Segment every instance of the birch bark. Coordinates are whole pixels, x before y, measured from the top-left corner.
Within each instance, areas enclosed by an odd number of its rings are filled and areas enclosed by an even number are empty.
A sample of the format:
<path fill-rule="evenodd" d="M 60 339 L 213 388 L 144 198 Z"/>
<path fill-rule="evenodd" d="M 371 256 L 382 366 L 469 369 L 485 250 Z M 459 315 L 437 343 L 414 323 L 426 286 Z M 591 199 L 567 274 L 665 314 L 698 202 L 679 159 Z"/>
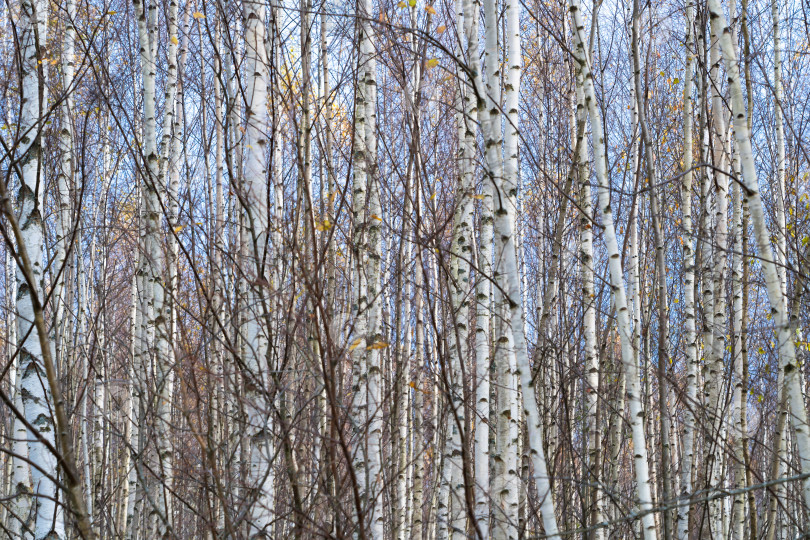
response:
<path fill-rule="evenodd" d="M 58 214 L 55 243 L 57 253 L 54 263 L 55 278 L 53 286 L 54 308 L 54 330 L 53 334 L 57 364 L 61 361 L 64 348 L 59 341 L 62 337 L 65 327 L 66 298 L 64 293 L 67 270 L 67 253 L 71 222 L 71 212 L 70 187 L 73 183 L 75 166 L 74 154 L 73 102 L 75 67 L 75 33 L 74 20 L 76 16 L 76 5 L 74 0 L 69 0 L 66 5 L 63 49 L 61 57 L 63 91 L 65 92 L 60 112 L 61 128 L 59 134 L 60 166 L 57 178 Z"/>
<path fill-rule="evenodd" d="M 371 539 L 382 539 L 384 534 L 384 515 L 381 492 L 383 487 L 382 446 L 383 413 L 382 406 L 382 363 L 381 350 L 385 341 L 383 333 L 382 288 L 382 212 L 379 180 L 376 161 L 377 157 L 377 88 L 375 38 L 373 26 L 366 20 L 367 39 L 363 42 L 367 48 L 366 83 L 367 99 L 364 103 L 366 107 L 365 145 L 367 152 L 367 169 L 369 190 L 368 205 L 369 216 L 368 227 L 368 256 L 369 340 L 366 351 L 367 355 L 369 406 L 368 464 L 370 493 L 370 500 L 373 504 L 369 512 Z M 363 15 L 370 18 L 373 14 L 373 0 L 363 0 Z"/>
<path fill-rule="evenodd" d="M 53 403 L 50 386 L 46 383 L 45 366 L 38 331 L 35 327 L 34 297 L 42 298 L 44 243 L 43 191 L 45 170 L 42 160 L 42 140 L 43 119 L 48 100 L 44 69 L 41 61 L 46 44 L 49 12 L 47 3 L 40 0 L 24 0 L 21 5 L 20 30 L 22 80 L 20 130 L 22 134 L 20 151 L 22 174 L 19 199 L 19 211 L 23 243 L 32 264 L 31 272 L 35 282 L 29 283 L 22 267 L 17 271 L 17 334 L 21 371 L 20 392 L 26 420 L 39 433 L 27 435 L 35 514 L 33 537 L 38 540 L 50 536 L 65 538 L 64 522 L 59 515 L 57 486 L 53 479 L 57 477 L 57 461 L 46 445 L 54 446 L 56 428 L 51 410 Z"/>
<path fill-rule="evenodd" d="M 758 184 L 746 114 L 742 93 L 736 49 L 732 40 L 732 32 L 728 25 L 719 0 L 708 0 L 709 14 L 712 26 L 719 37 L 727 74 L 731 101 L 735 137 L 739 146 L 742 171 L 742 184 L 748 195 L 752 222 L 767 288 L 772 317 L 775 322 L 780 355 L 791 413 L 791 422 L 794 427 L 798 453 L 802 472 L 810 471 L 810 436 L 808 432 L 807 413 L 804 403 L 790 322 L 786 311 L 787 303 L 782 291 L 764 215 Z M 806 504 L 810 506 L 810 479 L 804 479 L 803 484 L 803 496 Z"/>
<path fill-rule="evenodd" d="M 510 310 L 517 371 L 524 397 L 523 401 L 529 438 L 528 442 L 538 493 L 540 508 L 546 535 L 552 538 L 557 537 L 558 530 L 542 442 L 542 422 L 537 405 L 536 396 L 524 330 L 519 276 L 517 270 L 517 258 L 511 223 L 507 209 L 502 202 L 494 211 L 495 218 L 494 225 L 495 233 L 501 237 L 504 247 L 504 257 L 503 266 L 507 284 L 508 304 Z M 479 70 L 473 70 L 471 85 L 475 92 L 485 145 L 486 181 L 494 192 L 504 195 L 500 180 L 503 174 L 503 160 L 497 142 L 500 138 L 500 110 L 494 97 L 486 90 Z M 494 70 L 497 53 L 496 28 L 492 27 L 494 4 L 492 0 L 488 0 L 484 10 L 491 12 L 487 18 L 485 55 L 488 71 Z M 471 0 L 464 0 L 464 13 L 471 13 L 473 5 Z M 488 82 L 494 82 L 488 73 Z"/>
<path fill-rule="evenodd" d="M 353 270 L 352 275 L 352 307 L 353 335 L 357 336 L 350 346 L 352 362 L 351 385 L 352 402 L 350 415 L 354 432 L 353 465 L 363 503 L 367 505 L 369 494 L 367 472 L 367 447 L 365 439 L 366 422 L 368 415 L 367 369 L 365 348 L 368 342 L 368 296 L 366 281 L 366 213 L 368 177 L 367 170 L 367 153 L 365 140 L 366 122 L 366 102 L 365 64 L 369 50 L 362 14 L 362 4 L 358 2 L 358 32 L 360 40 L 358 53 L 354 111 L 352 208 L 352 225 L 351 250 Z M 365 529 L 364 516 L 356 516 L 361 529 Z"/>
<path fill-rule="evenodd" d="M 707 457 L 711 486 L 720 489 L 722 471 L 719 461 L 720 454 L 725 446 L 724 438 L 727 428 L 724 418 L 725 400 L 721 397 L 724 374 L 724 365 L 723 361 L 726 348 L 727 317 L 726 310 L 726 274 L 728 239 L 728 175 L 730 171 L 725 141 L 726 127 L 722 97 L 719 90 L 719 74 L 720 54 L 715 32 L 712 32 L 710 55 L 711 67 L 710 76 L 712 103 L 712 116 L 715 136 L 713 160 L 717 169 L 713 173 L 715 190 L 715 229 L 713 270 L 712 274 L 714 298 L 712 302 L 713 310 L 711 314 L 712 346 L 708 360 L 709 372 L 706 380 L 707 394 L 709 398 L 709 409 L 712 419 L 711 436 L 713 440 L 713 449 Z M 710 521 L 715 535 L 720 533 L 723 501 L 719 499 L 710 501 Z"/>
<path fill-rule="evenodd" d="M 367 519 L 371 538 L 383 538 L 383 516 L 381 497 L 377 496 L 382 469 L 381 454 L 382 419 L 381 413 L 382 369 L 379 350 L 382 346 L 382 300 L 379 296 L 381 273 L 381 211 L 379 189 L 376 176 L 376 61 L 374 57 L 374 32 L 370 20 L 373 8 L 372 0 L 360 0 L 357 5 L 359 35 L 358 78 L 355 101 L 354 150 L 354 173 L 352 207 L 354 229 L 352 243 L 355 277 L 354 290 L 355 340 L 351 345 L 353 360 L 353 417 L 359 448 L 355 448 L 354 466 L 362 491 L 361 496 L 366 502 L 366 516 L 359 516 L 361 528 L 365 529 Z"/>
<path fill-rule="evenodd" d="M 622 359 L 627 382 L 627 396 L 630 408 L 630 419 L 634 449 L 636 492 L 637 501 L 642 512 L 642 527 L 645 540 L 652 540 L 656 538 L 655 520 L 652 511 L 652 500 L 643 413 L 640 395 L 638 367 L 634 360 L 631 339 L 631 334 L 621 260 L 613 219 L 610 197 L 610 186 L 605 164 L 605 141 L 601 116 L 597 105 L 589 54 L 585 46 L 584 27 L 578 0 L 570 0 L 569 7 L 575 41 L 575 56 L 583 73 L 586 107 L 588 111 L 593 136 L 594 166 L 598 183 L 599 204 L 609 261 L 610 278 L 622 350 Z"/>
<path fill-rule="evenodd" d="M 21 418 L 15 416 L 12 426 L 13 442 L 12 446 L 11 483 L 8 495 L 13 496 L 7 515 L 10 538 L 30 538 L 30 529 L 29 516 L 31 508 L 31 498 L 32 490 L 28 457 L 27 429 Z M 10 248 L 15 248 L 13 241 L 6 249 L 5 259 L 6 299 L 7 317 L 5 326 L 8 330 L 6 350 L 8 360 L 13 358 L 8 377 L 11 384 L 10 399 L 19 412 L 24 410 L 21 391 L 22 371 L 19 367 L 20 361 L 17 353 L 16 314 L 17 281 L 14 270 L 15 264 Z"/>
<path fill-rule="evenodd" d="M 683 181 L 681 187 L 681 198 L 683 237 L 682 249 L 684 260 L 684 307 L 687 375 L 681 467 L 681 481 L 680 504 L 678 508 L 676 520 L 677 536 L 679 540 L 688 540 L 689 512 L 691 505 L 687 503 L 692 497 L 692 472 L 694 457 L 695 419 L 693 409 L 697 404 L 697 384 L 698 362 L 695 304 L 695 262 L 694 247 L 695 243 L 692 219 L 693 144 L 692 127 L 693 102 L 692 93 L 693 80 L 694 40 L 693 2 L 690 0 L 686 8 L 686 59 L 683 100 L 684 104 L 683 117 Z"/>
<path fill-rule="evenodd" d="M 659 316 L 658 325 L 658 400 L 660 424 L 662 491 L 663 500 L 667 501 L 671 499 L 670 460 L 670 440 L 666 396 L 666 370 L 670 361 L 669 342 L 668 295 L 666 279 L 667 270 L 662 219 L 656 184 L 658 182 L 657 161 L 647 122 L 645 93 L 641 85 L 641 67 L 639 46 L 641 13 L 638 0 L 633 1 L 632 44 L 635 94 L 641 137 L 645 150 L 646 171 L 650 187 L 650 210 L 655 248 L 656 284 Z M 664 538 L 669 538 L 671 534 L 671 512 L 664 510 L 662 514 L 662 526 Z"/>
<path fill-rule="evenodd" d="M 745 502 L 742 490 L 746 485 L 744 443 L 746 439 L 742 400 L 748 397 L 743 393 L 742 340 L 744 319 L 743 314 L 743 261 L 742 257 L 743 217 L 743 210 L 741 190 L 739 186 L 733 186 L 732 209 L 734 233 L 734 243 L 732 267 L 732 357 L 733 376 L 732 409 L 734 428 L 733 454 L 734 486 L 739 492 L 734 498 L 732 504 L 732 538 L 739 540 L 744 539 L 745 511 Z M 740 177 L 739 157 L 735 154 L 733 160 L 733 170 L 736 177 Z"/>
<path fill-rule="evenodd" d="M 450 258 L 450 290 L 452 331 L 448 339 L 450 366 L 447 375 L 450 385 L 448 392 L 450 412 L 447 416 L 447 436 L 444 460 L 445 475 L 448 475 L 450 496 L 449 505 L 448 537 L 458 539 L 466 537 L 466 521 L 463 472 L 462 444 L 462 431 L 467 423 L 464 403 L 465 385 L 462 366 L 466 366 L 468 354 L 468 340 L 469 300 L 471 289 L 470 275 L 472 254 L 473 182 L 475 140 L 472 125 L 472 119 L 468 116 L 472 109 L 472 99 L 467 88 L 462 84 L 458 90 L 456 122 L 459 140 L 457 163 L 458 173 L 454 195 L 455 207 Z M 464 32 L 466 22 L 461 0 L 456 1 L 456 21 L 460 32 Z M 463 57 L 462 45 L 459 41 L 458 56 Z"/>
<path fill-rule="evenodd" d="M 269 80 L 269 62 L 265 45 L 266 21 L 266 8 L 263 2 L 248 0 L 244 2 L 245 53 L 246 73 L 245 145 L 246 151 L 243 189 L 245 226 L 243 244 L 247 251 L 246 261 L 251 282 L 246 290 L 245 339 L 245 359 L 249 379 L 246 383 L 249 446 L 249 475 L 254 493 L 250 527 L 251 534 L 269 534 L 274 514 L 274 473 L 271 458 L 273 454 L 273 420 L 267 412 L 271 404 L 266 402 L 266 389 L 273 367 L 267 364 L 268 336 L 265 315 L 267 311 L 263 291 L 267 282 L 267 252 L 269 228 L 267 202 L 267 162 L 266 151 L 269 123 L 267 105 L 267 91 Z"/>
<path fill-rule="evenodd" d="M 786 171 L 785 148 L 784 114 L 783 109 L 782 68 L 781 55 L 782 51 L 779 20 L 779 7 L 776 0 L 771 0 L 772 29 L 773 43 L 773 92 L 777 158 L 774 196 L 776 204 L 776 224 L 775 228 L 776 244 L 774 248 L 775 262 L 783 293 L 787 294 L 787 261 L 786 214 L 785 210 L 786 194 L 785 175 Z"/>
<path fill-rule="evenodd" d="M 594 268 L 592 206 L 588 161 L 588 148 L 585 139 L 584 127 L 586 120 L 585 102 L 582 82 L 578 80 L 576 87 L 576 108 L 573 135 L 576 141 L 576 154 L 578 178 L 578 196 L 580 215 L 579 237 L 580 241 L 579 255 L 580 273 L 582 285 L 584 352 L 585 371 L 586 425 L 588 437 L 588 459 L 587 484 L 591 486 L 589 496 L 591 509 L 588 523 L 593 527 L 603 522 L 603 501 L 599 468 L 601 442 L 598 423 L 599 360 L 596 349 L 596 297 L 594 283 Z M 592 540 L 601 540 L 604 536 L 604 530 L 599 528 L 593 531 Z M 576 79 L 582 79 L 581 71 L 577 70 Z"/>
<path fill-rule="evenodd" d="M 481 192 L 480 227 L 477 254 L 477 267 L 475 285 L 476 307 L 475 352 L 476 364 L 475 395 L 476 409 L 474 435 L 475 515 L 478 527 L 483 537 L 488 538 L 491 511 L 490 506 L 490 402 L 491 330 L 492 290 L 491 281 L 493 262 L 493 219 L 492 208 L 493 204 L 491 184 L 485 183 Z M 462 11 L 464 16 L 468 61 L 473 71 L 479 74 L 481 69 L 479 54 L 479 23 L 480 3 L 476 0 L 462 2 Z M 479 99 L 470 111 L 469 122 L 473 123 L 485 113 L 479 107 L 487 102 Z"/>

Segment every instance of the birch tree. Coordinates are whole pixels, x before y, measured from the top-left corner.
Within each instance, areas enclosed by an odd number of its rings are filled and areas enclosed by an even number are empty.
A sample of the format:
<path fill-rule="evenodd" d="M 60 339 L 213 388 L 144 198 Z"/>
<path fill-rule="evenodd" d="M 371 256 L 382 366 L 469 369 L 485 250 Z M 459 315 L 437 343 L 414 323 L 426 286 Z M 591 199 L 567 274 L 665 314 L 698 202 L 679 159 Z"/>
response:
<path fill-rule="evenodd" d="M 786 309 L 787 305 L 781 287 L 765 221 L 758 186 L 742 93 L 736 49 L 731 40 L 732 33 L 718 0 L 710 0 L 709 7 L 711 24 L 719 39 L 728 78 L 735 137 L 739 146 L 743 187 L 747 190 L 753 228 L 766 282 L 772 317 L 776 326 L 780 357 L 784 374 L 791 414 L 791 422 L 795 430 L 798 450 L 802 470 L 810 469 L 810 441 L 808 437 L 807 412 L 802 398 L 801 387 L 795 362 L 795 350 Z M 810 504 L 810 482 L 804 480 L 803 494 L 806 504 Z"/>
<path fill-rule="evenodd" d="M 0 232 L 2 251 L 0 341 L 0 537 L 5 538 L 459 538 L 795 537 L 806 529 L 806 302 L 810 191 L 804 94 L 810 80 L 801 13 L 786 6 L 686 2 L 662 6 L 497 1 L 232 3 L 9 3 L 0 19 Z"/>
<path fill-rule="evenodd" d="M 583 75 L 585 99 L 594 141 L 594 166 L 599 187 L 598 192 L 601 216 L 608 252 L 613 301 L 616 309 L 617 321 L 621 342 L 623 366 L 627 380 L 627 393 L 631 417 L 630 421 L 634 446 L 634 460 L 636 481 L 637 499 L 640 508 L 645 514 L 642 518 L 644 539 L 656 538 L 654 518 L 650 511 L 652 507 L 646 441 L 643 425 L 643 413 L 640 400 L 640 390 L 637 365 L 633 359 L 632 346 L 630 342 L 630 330 L 624 281 L 610 202 L 609 181 L 605 168 L 605 153 L 602 120 L 597 106 L 589 55 L 584 43 L 584 29 L 579 3 L 574 0 L 569 4 L 572 21 L 572 30 L 575 36 L 576 58 Z"/>
<path fill-rule="evenodd" d="M 20 130 L 22 134 L 20 194 L 19 198 L 22 246 L 28 252 L 31 265 L 29 273 L 19 267 L 17 274 L 18 289 L 16 305 L 17 319 L 17 334 L 20 350 L 20 393 L 26 421 L 31 480 L 32 501 L 34 516 L 32 537 L 37 539 L 55 535 L 58 539 L 65 536 L 63 516 L 58 514 L 56 477 L 57 473 L 57 460 L 52 451 L 56 442 L 56 426 L 50 410 L 53 405 L 52 390 L 47 383 L 42 347 L 42 340 L 38 335 L 40 329 L 34 327 L 36 314 L 34 306 L 43 296 L 43 264 L 45 243 L 44 234 L 43 198 L 44 170 L 42 160 L 43 111 L 47 106 L 48 98 L 41 59 L 47 42 L 48 6 L 42 2 L 26 2 L 21 5 L 20 19 L 21 63 L 21 107 Z"/>

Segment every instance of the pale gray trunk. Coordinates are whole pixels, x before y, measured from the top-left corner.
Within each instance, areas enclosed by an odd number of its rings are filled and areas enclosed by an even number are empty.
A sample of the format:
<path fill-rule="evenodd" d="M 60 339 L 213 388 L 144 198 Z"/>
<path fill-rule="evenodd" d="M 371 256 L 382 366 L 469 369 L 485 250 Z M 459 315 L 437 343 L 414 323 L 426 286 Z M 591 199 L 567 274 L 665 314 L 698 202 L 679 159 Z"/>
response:
<path fill-rule="evenodd" d="M 599 469 L 601 443 L 600 428 L 598 424 L 599 358 L 596 349 L 596 298 L 594 282 L 593 225 L 593 216 L 588 163 L 588 148 L 585 139 L 584 127 L 587 115 L 581 80 L 576 86 L 576 110 L 572 136 L 575 137 L 577 153 L 578 196 L 580 215 L 579 238 L 580 242 L 579 255 L 580 275 L 582 290 L 585 380 L 586 420 L 588 451 L 587 483 L 590 487 L 588 497 L 590 505 L 590 514 L 587 518 L 590 526 L 598 526 L 604 519 L 602 490 L 599 486 L 601 474 Z M 591 534 L 592 540 L 601 540 L 604 536 L 604 529 L 598 528 Z M 581 72 L 577 72 L 577 78 L 581 78 Z"/>
<path fill-rule="evenodd" d="M 475 284 L 476 305 L 475 364 L 475 414 L 474 441 L 475 513 L 477 525 L 483 537 L 488 538 L 491 512 L 490 503 L 490 388 L 492 296 L 493 238 L 493 191 L 490 183 L 485 183 L 481 193 L 480 226 L 477 259 L 478 265 Z M 463 2 L 462 9 L 464 16 L 468 58 L 474 72 L 479 73 L 481 68 L 479 56 L 479 23 L 480 3 L 474 0 Z M 469 120 L 473 122 L 481 115 L 480 106 L 485 104 L 485 100 L 478 100 Z"/>
<path fill-rule="evenodd" d="M 810 471 L 810 437 L 808 431 L 807 414 L 799 378 L 800 370 L 797 365 L 792 331 L 785 298 L 782 291 L 763 211 L 762 201 L 759 193 L 757 177 L 740 81 L 739 68 L 736 49 L 732 40 L 732 34 L 718 0 L 709 0 L 710 19 L 715 32 L 719 37 L 728 77 L 735 136 L 739 146 L 742 171 L 742 183 L 748 193 L 752 222 L 767 288 L 772 314 L 776 329 L 780 356 L 795 435 L 801 472 Z M 810 477 L 802 481 L 805 504 L 810 505 Z"/>
<path fill-rule="evenodd" d="M 10 503 L 6 517 L 8 525 L 10 538 L 30 538 L 30 519 L 32 487 L 28 459 L 27 429 L 21 418 L 15 416 L 12 426 L 12 452 L 9 495 L 14 497 Z M 14 269 L 16 264 L 10 250 L 15 247 L 13 241 L 6 249 L 5 260 L 6 298 L 7 318 L 6 316 L 7 340 L 6 347 L 7 361 L 14 359 L 9 370 L 10 392 L 9 398 L 19 412 L 24 410 L 21 389 L 22 372 L 19 368 L 20 357 L 17 353 L 16 314 L 15 306 L 17 294 L 17 283 Z"/>
<path fill-rule="evenodd" d="M 45 183 L 45 169 L 41 159 L 43 142 L 41 131 L 44 127 L 44 113 L 48 103 L 47 86 L 44 80 L 44 67 L 40 61 L 47 43 L 49 8 L 46 2 L 39 0 L 24 0 L 21 5 L 19 28 L 21 48 L 21 106 L 20 129 L 22 136 L 20 148 L 22 175 L 19 196 L 19 221 L 21 225 L 21 235 L 32 266 L 30 270 L 34 282 L 28 282 L 24 270 L 18 267 L 17 277 L 18 289 L 16 306 L 17 318 L 17 334 L 21 372 L 20 391 L 26 421 L 36 429 L 37 435 L 28 433 L 28 457 L 32 463 L 31 472 L 35 517 L 32 536 L 37 540 L 51 536 L 60 539 L 65 537 L 64 525 L 57 501 L 59 494 L 53 478 L 57 478 L 57 460 L 45 444 L 54 445 L 56 428 L 51 410 L 53 405 L 51 389 L 47 382 L 40 338 L 34 324 L 35 313 L 34 302 L 43 297 L 43 268 L 45 235 L 43 209 L 43 187 Z"/>
<path fill-rule="evenodd" d="M 553 538 L 557 536 L 557 526 L 542 440 L 542 424 L 537 405 L 533 374 L 530 367 L 524 327 L 521 286 L 517 265 L 517 256 L 511 216 L 503 184 L 503 159 L 500 146 L 500 120 L 499 97 L 486 91 L 479 70 L 472 74 L 471 84 L 476 94 L 479 114 L 485 145 L 486 181 L 493 193 L 499 193 L 501 202 L 495 210 L 495 230 L 502 240 L 504 258 L 502 262 L 511 321 L 512 339 L 514 346 L 517 374 L 521 383 L 529 439 L 528 444 L 538 491 L 538 497 L 546 535 Z M 497 27 L 495 23 L 494 0 L 486 0 L 485 11 L 487 21 L 485 55 L 487 62 L 487 80 L 491 87 L 495 87 L 498 66 Z M 472 2 L 465 0 L 464 13 L 469 13 L 472 8 Z"/>
<path fill-rule="evenodd" d="M 734 232 L 734 243 L 732 269 L 733 304 L 732 309 L 732 340 L 733 394 L 732 392 L 734 434 L 733 451 L 734 487 L 740 492 L 733 498 L 731 516 L 732 539 L 744 540 L 745 512 L 745 502 L 743 490 L 746 486 L 744 443 L 746 439 L 742 401 L 748 397 L 743 393 L 742 345 L 743 326 L 743 279 L 742 238 L 744 233 L 742 216 L 743 212 L 741 189 L 738 185 L 733 190 L 732 209 Z M 740 177 L 739 159 L 735 153 L 733 161 L 734 176 Z"/>
<path fill-rule="evenodd" d="M 599 187 L 598 191 L 600 210 L 604 231 L 617 324 L 621 341 L 622 357 L 627 383 L 627 396 L 630 408 L 630 419 L 634 452 L 636 491 L 637 502 L 643 514 L 641 520 L 645 540 L 652 540 L 656 538 L 655 520 L 652 511 L 652 496 L 644 426 L 644 416 L 641 400 L 638 367 L 635 361 L 631 339 L 631 332 L 620 253 L 614 224 L 610 198 L 610 183 L 606 169 L 606 148 L 601 116 L 596 99 L 590 57 L 585 45 L 584 27 L 578 0 L 570 0 L 569 9 L 572 19 L 572 28 L 575 38 L 575 50 L 576 58 L 583 73 L 586 106 L 588 110 L 593 137 L 594 157 L 594 166 Z"/>
<path fill-rule="evenodd" d="M 649 182 L 650 210 L 655 248 L 656 283 L 659 317 L 658 322 L 658 401 L 661 450 L 661 482 L 662 486 L 661 497 L 664 501 L 670 501 L 672 490 L 670 473 L 671 463 L 671 447 L 666 388 L 667 381 L 666 372 L 670 359 L 669 342 L 668 295 L 666 280 L 667 269 L 663 227 L 661 222 L 663 218 L 660 207 L 656 183 L 658 182 L 657 159 L 647 121 L 644 93 L 641 83 L 640 38 L 640 23 L 641 15 L 638 0 L 634 0 L 633 7 L 632 36 L 631 35 L 635 94 L 641 138 L 645 149 L 645 160 L 647 177 Z M 672 531 L 670 510 L 663 510 L 661 527 L 665 538 L 670 538 Z"/>
<path fill-rule="evenodd" d="M 686 401 L 684 409 L 684 422 L 681 465 L 681 489 L 676 521 L 677 536 L 679 540 L 688 540 L 690 500 L 692 495 L 692 474 L 694 458 L 695 420 L 693 408 L 697 406 L 697 387 L 698 357 L 696 328 L 695 281 L 695 241 L 692 220 L 692 174 L 693 152 L 692 119 L 693 103 L 692 94 L 694 55 L 693 2 L 689 0 L 686 10 L 687 45 L 683 100 L 684 104 L 683 117 L 683 178 L 681 190 L 682 225 L 683 229 L 682 248 L 684 260 L 684 305 L 686 356 Z"/>
<path fill-rule="evenodd" d="M 268 337 L 267 321 L 265 317 L 267 311 L 262 284 L 267 283 L 267 250 L 269 229 L 267 205 L 267 162 L 266 151 L 269 122 L 267 106 L 267 91 L 269 79 L 269 61 L 265 45 L 266 8 L 264 3 L 251 0 L 244 2 L 243 14 L 245 35 L 246 90 L 245 95 L 245 147 L 247 151 L 244 164 L 243 201 L 244 214 L 243 245 L 246 255 L 247 271 L 251 282 L 247 287 L 245 298 L 245 318 L 243 322 L 245 345 L 246 380 L 249 457 L 249 474 L 254 500 L 249 527 L 251 534 L 269 534 L 274 512 L 273 434 L 273 420 L 269 412 L 271 405 L 266 399 L 267 385 L 270 380 L 267 363 Z"/>

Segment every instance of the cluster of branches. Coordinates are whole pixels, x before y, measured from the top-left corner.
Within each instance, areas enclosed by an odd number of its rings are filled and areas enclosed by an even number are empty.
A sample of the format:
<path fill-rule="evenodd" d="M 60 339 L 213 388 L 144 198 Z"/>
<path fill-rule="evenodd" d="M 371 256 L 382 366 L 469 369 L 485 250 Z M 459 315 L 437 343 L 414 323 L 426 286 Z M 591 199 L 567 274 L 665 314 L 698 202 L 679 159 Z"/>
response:
<path fill-rule="evenodd" d="M 403 539 L 520 538 L 795 538 L 810 528 L 810 427 L 807 420 L 806 311 L 807 251 L 810 247 L 810 157 L 806 140 L 809 42 L 805 5 L 767 0 L 672 0 L 605 5 L 571 0 L 392 0 L 322 1 L 24 0 L 4 2 L 0 42 L 0 228 L 3 255 L 0 372 L 0 538 L 342 538 Z"/>

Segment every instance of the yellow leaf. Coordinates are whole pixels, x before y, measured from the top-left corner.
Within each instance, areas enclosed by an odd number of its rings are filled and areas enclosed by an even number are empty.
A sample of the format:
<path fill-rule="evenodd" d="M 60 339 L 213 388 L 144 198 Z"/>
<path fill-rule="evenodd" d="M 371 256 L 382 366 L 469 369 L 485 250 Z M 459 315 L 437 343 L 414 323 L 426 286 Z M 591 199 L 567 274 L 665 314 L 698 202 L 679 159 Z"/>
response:
<path fill-rule="evenodd" d="M 426 5 L 425 7 L 425 11 L 431 15 L 436 15 L 436 11 L 433 7 L 432 5 Z"/>
<path fill-rule="evenodd" d="M 416 0 L 409 0 L 408 4 L 409 4 L 410 7 L 415 7 L 417 3 Z"/>
<path fill-rule="evenodd" d="M 185 227 L 181 225 L 174 227 L 174 232 L 177 233 L 179 233 Z"/>
<path fill-rule="evenodd" d="M 375 220 L 380 221 L 383 219 L 373 213 L 370 217 Z"/>
<path fill-rule="evenodd" d="M 327 219 L 326 219 L 322 222 L 318 222 L 315 226 L 318 231 L 325 231 L 329 230 L 332 226 L 331 222 Z"/>
<path fill-rule="evenodd" d="M 363 340 L 362 338 L 359 338 L 356 340 L 350 345 L 349 350 L 352 351 L 354 350 L 362 344 Z"/>
<path fill-rule="evenodd" d="M 179 42 L 176 36 L 172 36 L 170 40 L 174 45 L 177 45 Z"/>
<path fill-rule="evenodd" d="M 679 304 L 679 299 L 676 298 L 672 301 L 677 304 L 678 302 Z"/>
<path fill-rule="evenodd" d="M 192 14 L 192 15 L 194 19 L 204 19 L 205 17 L 206 16 L 202 13 L 198 11 L 197 11 Z"/>
<path fill-rule="evenodd" d="M 430 197 L 430 200 L 434 200 L 436 196 L 436 192 L 433 192 Z"/>
<path fill-rule="evenodd" d="M 380 341 L 378 341 L 365 348 L 368 350 L 377 350 L 386 348 L 390 345 L 386 342 Z"/>
<path fill-rule="evenodd" d="M 443 34 L 446 30 L 446 26 L 445 25 L 441 25 L 436 28 L 436 32 L 439 34 Z"/>
<path fill-rule="evenodd" d="M 474 195 L 473 198 L 479 200 L 484 200 L 485 198 L 485 196 L 483 195 Z"/>
<path fill-rule="evenodd" d="M 429 60 L 428 59 L 427 66 L 428 68 L 432 68 L 437 66 L 439 63 L 438 59 L 434 58 L 433 58 Z"/>
<path fill-rule="evenodd" d="M 407 4 L 403 1 L 399 1 L 397 5 L 398 8 L 405 8 Z"/>

